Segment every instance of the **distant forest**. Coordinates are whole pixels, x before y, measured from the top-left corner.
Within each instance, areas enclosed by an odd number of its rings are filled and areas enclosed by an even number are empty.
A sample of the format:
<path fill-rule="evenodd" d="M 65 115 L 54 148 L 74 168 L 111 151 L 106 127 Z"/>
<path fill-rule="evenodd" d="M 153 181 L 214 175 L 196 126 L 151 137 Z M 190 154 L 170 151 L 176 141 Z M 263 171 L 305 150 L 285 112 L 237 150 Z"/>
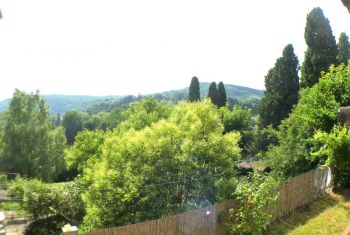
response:
<path fill-rule="evenodd" d="M 111 111 L 114 109 L 126 108 L 131 102 L 138 101 L 146 97 L 147 96 L 131 96 L 133 95 L 125 96 L 92 96 L 70 95 L 44 95 L 50 110 L 50 115 L 63 114 L 70 110 L 74 110 L 87 112 L 93 114 L 103 111 Z M 241 104 L 241 106 L 247 107 L 252 109 L 253 113 L 257 113 L 257 108 L 261 98 L 263 97 L 263 91 L 251 88 L 229 84 L 225 84 L 226 93 L 231 106 L 235 104 Z M 149 95 L 149 96 L 153 96 L 158 100 L 170 101 L 175 103 L 182 100 L 187 100 L 188 96 L 188 87 L 181 89 L 162 92 Z M 200 83 L 200 92 L 203 99 L 208 92 L 209 83 Z M 0 112 L 5 111 L 8 107 L 10 99 L 7 99 L 0 102 Z"/>

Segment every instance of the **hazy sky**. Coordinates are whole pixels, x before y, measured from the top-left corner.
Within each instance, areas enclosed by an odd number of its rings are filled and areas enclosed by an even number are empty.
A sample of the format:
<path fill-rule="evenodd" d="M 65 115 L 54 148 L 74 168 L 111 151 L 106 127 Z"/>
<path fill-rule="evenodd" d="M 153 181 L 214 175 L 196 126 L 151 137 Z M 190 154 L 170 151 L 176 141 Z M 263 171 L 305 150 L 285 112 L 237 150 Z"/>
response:
<path fill-rule="evenodd" d="M 174 1 L 162 0 L 32 0 L 0 0 L 0 6 L 3 16 L 0 22 L 0 99 L 11 97 L 15 88 L 27 91 L 40 90 L 42 94 L 69 94 L 108 95 L 145 94 L 188 86 L 192 76 L 196 75 L 200 81 L 217 81 L 262 89 L 264 88 L 264 76 L 281 54 L 285 45 L 292 42 L 301 64 L 306 47 L 303 36 L 307 13 L 314 7 L 320 6 L 329 20 L 334 34 L 338 40 L 340 32 L 344 31 L 350 34 L 350 15 L 342 5 L 340 0 L 254 0 L 246 1 L 224 0 L 178 0 Z"/>

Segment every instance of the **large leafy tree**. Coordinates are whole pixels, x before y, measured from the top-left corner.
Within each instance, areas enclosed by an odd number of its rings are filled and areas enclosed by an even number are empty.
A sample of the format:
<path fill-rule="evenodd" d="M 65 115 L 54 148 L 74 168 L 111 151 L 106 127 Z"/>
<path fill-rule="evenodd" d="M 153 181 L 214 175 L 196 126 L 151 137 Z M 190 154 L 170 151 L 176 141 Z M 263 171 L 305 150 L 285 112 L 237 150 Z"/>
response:
<path fill-rule="evenodd" d="M 265 78 L 265 83 L 266 89 L 264 98 L 262 100 L 259 112 L 261 125 L 265 127 L 271 124 L 276 128 L 284 118 L 288 116 L 293 106 L 297 103 L 298 99 L 299 86 L 298 67 L 298 59 L 294 52 L 293 46 L 290 44 L 284 48 L 282 57 L 278 58 L 276 62 L 274 67 L 269 71 Z"/>
<path fill-rule="evenodd" d="M 333 64 L 337 64 L 337 57 L 338 51 L 336 43 L 335 38 L 332 33 L 332 30 L 328 19 L 325 17 L 321 8 L 317 7 L 312 10 L 307 16 L 307 19 L 304 36 L 306 43 L 308 47 L 307 49 L 302 67 L 301 86 L 303 88 L 312 86 L 319 81 L 320 76 L 322 71 L 328 71 L 329 66 Z"/>
<path fill-rule="evenodd" d="M 74 111 L 69 111 L 65 113 L 62 119 L 62 126 L 64 127 L 67 140 L 67 142 L 70 146 L 71 145 L 74 143 L 75 138 L 78 133 L 84 129 L 84 119 L 86 118 L 86 114 L 76 111 L 72 110 Z"/>
<path fill-rule="evenodd" d="M 100 227 L 107 227 L 139 222 L 149 219 L 157 218 L 213 203 L 220 198 L 225 199 L 225 189 L 235 184 L 231 182 L 234 177 L 234 161 L 238 158 L 240 150 L 238 144 L 240 137 L 239 133 L 233 132 L 223 135 L 224 127 L 221 123 L 217 110 L 210 102 L 187 103 L 183 102 L 175 106 L 168 118 L 154 122 L 150 126 L 137 130 L 129 129 L 119 133 L 116 129 L 111 133 L 105 135 L 103 143 L 92 147 L 84 144 L 85 140 L 79 138 L 79 145 L 75 146 L 75 151 L 85 158 L 85 152 L 92 157 L 87 161 L 83 170 L 82 184 L 89 188 L 83 195 L 86 206 L 87 215 L 84 219 L 83 230 L 90 230 Z M 95 138 L 90 134 L 86 132 L 84 138 Z M 232 196 L 232 191 L 228 190 L 227 196 Z M 91 150 L 96 154 L 91 154 Z"/>
<path fill-rule="evenodd" d="M 217 104 L 219 108 L 225 106 L 227 101 L 227 97 L 225 87 L 223 83 L 224 82 L 219 82 L 218 87 L 218 99 Z"/>
<path fill-rule="evenodd" d="M 217 86 L 215 82 L 211 82 L 209 86 L 208 93 L 207 97 L 211 99 L 211 101 L 214 105 L 218 106 L 218 93 Z"/>
<path fill-rule="evenodd" d="M 200 101 L 200 88 L 198 78 L 195 76 L 194 76 L 191 81 L 189 89 L 189 92 L 188 101 L 192 102 L 196 101 Z"/>
<path fill-rule="evenodd" d="M 338 57 L 339 63 L 348 63 L 348 61 L 350 58 L 350 44 L 348 35 L 346 33 L 342 32 L 339 38 L 338 47 Z"/>
<path fill-rule="evenodd" d="M 16 90 L 10 102 L 9 108 L 5 115 L 5 121 L 2 138 L 2 150 L 0 158 L 0 170 L 12 172 L 17 172 L 28 177 L 36 177 L 40 179 L 48 181 L 56 178 L 58 174 L 62 172 L 64 168 L 64 150 L 66 142 L 63 130 L 62 128 L 54 129 L 50 118 L 46 101 L 40 96 L 38 92 L 29 94 Z"/>

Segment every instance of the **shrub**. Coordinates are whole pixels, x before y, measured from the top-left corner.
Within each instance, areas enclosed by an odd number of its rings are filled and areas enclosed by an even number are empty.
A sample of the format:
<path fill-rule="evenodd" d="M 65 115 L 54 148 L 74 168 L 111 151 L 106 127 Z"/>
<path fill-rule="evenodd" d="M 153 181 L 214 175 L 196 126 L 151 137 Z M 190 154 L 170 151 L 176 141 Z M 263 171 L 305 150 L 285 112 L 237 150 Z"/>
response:
<path fill-rule="evenodd" d="M 21 209 L 30 215 L 28 231 L 26 231 L 26 234 L 55 234 L 65 223 L 80 224 L 85 213 L 80 193 L 75 184 L 76 183 L 67 183 L 51 184 L 43 183 L 38 180 L 29 180 L 18 178 L 9 185 L 8 195 L 13 198 L 22 199 Z"/>
<path fill-rule="evenodd" d="M 350 133 L 348 129 L 339 126 L 335 126 L 329 134 L 325 132 L 317 132 L 314 137 L 314 140 L 322 145 L 320 149 L 312 154 L 313 156 L 320 159 L 323 162 L 331 167 L 333 174 L 334 184 L 335 188 L 343 188 L 350 187 Z"/>
<path fill-rule="evenodd" d="M 226 226 L 227 231 L 232 234 L 261 234 L 272 221 L 275 207 L 278 196 L 277 191 L 278 182 L 273 177 L 254 173 L 247 178 L 242 180 L 238 185 L 234 194 L 238 206 L 230 209 L 228 215 Z"/>

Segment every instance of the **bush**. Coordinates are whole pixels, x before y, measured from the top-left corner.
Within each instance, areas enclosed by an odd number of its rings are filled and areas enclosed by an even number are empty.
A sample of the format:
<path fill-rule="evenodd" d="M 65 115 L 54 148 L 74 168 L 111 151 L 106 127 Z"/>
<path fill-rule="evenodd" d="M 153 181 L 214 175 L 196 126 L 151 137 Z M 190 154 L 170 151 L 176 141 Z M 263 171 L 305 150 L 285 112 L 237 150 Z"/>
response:
<path fill-rule="evenodd" d="M 314 137 L 314 140 L 322 145 L 322 146 L 318 151 L 313 153 L 313 156 L 319 158 L 323 162 L 331 167 L 333 174 L 334 185 L 336 189 L 341 188 L 345 188 L 350 187 L 350 133 L 348 129 L 337 126 L 328 134 L 324 132 L 317 132 Z"/>
<path fill-rule="evenodd" d="M 238 203 L 238 206 L 229 210 L 226 226 L 227 231 L 232 234 L 261 234 L 271 222 L 273 218 L 273 215 L 278 196 L 277 192 L 278 182 L 273 177 L 254 173 L 249 177 L 241 181 L 238 185 L 233 195 Z"/>
<path fill-rule="evenodd" d="M 80 224 L 85 213 L 84 207 L 79 191 L 74 183 L 47 184 L 37 180 L 29 180 L 18 178 L 9 185 L 8 195 L 13 198 L 18 198 L 23 200 L 21 204 L 21 209 L 30 215 L 29 221 L 31 225 L 26 233 L 27 234 L 53 234 L 66 223 Z M 41 230 L 32 230 L 37 228 Z"/>
<path fill-rule="evenodd" d="M 350 105 L 350 65 L 346 66 L 342 65 L 337 67 L 331 67 L 329 73 L 323 73 L 322 77 L 319 82 L 312 87 L 302 90 L 300 94 L 300 100 L 293 110 L 288 119 L 282 121 L 277 134 L 279 145 L 272 148 L 267 152 L 270 162 L 272 168 L 287 178 L 295 176 L 299 174 L 315 168 L 323 163 L 319 159 L 311 157 L 311 152 L 315 147 L 313 139 L 314 134 L 319 130 L 328 133 L 332 130 L 337 121 L 337 109 L 341 106 L 346 106 Z"/>

